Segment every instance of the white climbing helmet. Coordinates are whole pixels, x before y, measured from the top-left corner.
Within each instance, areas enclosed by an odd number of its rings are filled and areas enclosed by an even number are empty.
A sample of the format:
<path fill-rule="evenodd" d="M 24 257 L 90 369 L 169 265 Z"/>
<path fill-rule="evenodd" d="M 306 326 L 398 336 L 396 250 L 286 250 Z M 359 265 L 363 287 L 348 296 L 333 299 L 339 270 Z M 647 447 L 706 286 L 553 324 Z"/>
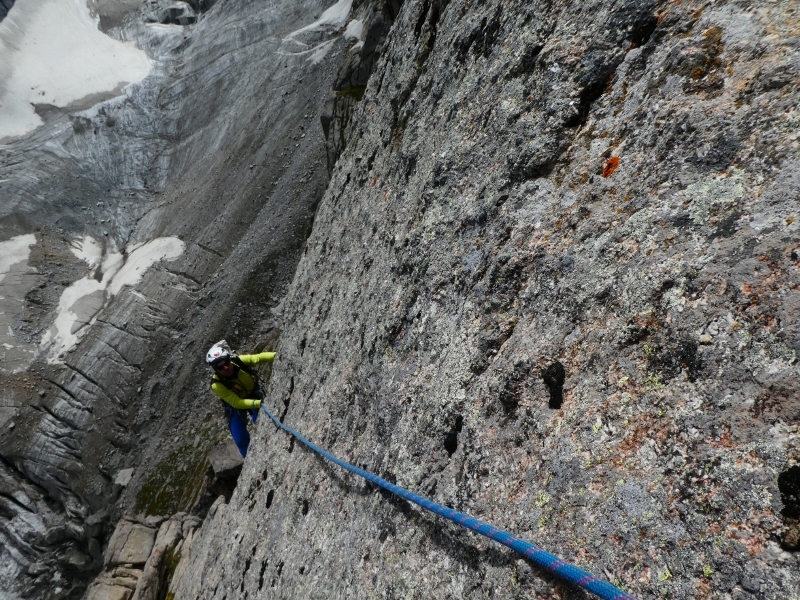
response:
<path fill-rule="evenodd" d="M 235 355 L 230 349 L 226 341 L 222 340 L 212 346 L 207 353 L 206 358 L 207 364 L 212 366 L 219 361 L 227 358 L 231 358 Z"/>

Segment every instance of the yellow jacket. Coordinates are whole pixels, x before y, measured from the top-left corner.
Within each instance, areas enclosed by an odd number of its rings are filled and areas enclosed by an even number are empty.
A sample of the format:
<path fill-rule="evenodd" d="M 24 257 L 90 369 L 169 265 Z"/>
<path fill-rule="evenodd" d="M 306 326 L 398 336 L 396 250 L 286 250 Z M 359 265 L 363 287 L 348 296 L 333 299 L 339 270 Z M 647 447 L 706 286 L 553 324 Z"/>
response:
<path fill-rule="evenodd" d="M 236 410 L 249 409 L 259 409 L 262 401 L 251 397 L 257 386 L 256 380 L 242 368 L 238 368 L 238 372 L 234 378 L 223 380 L 216 372 L 212 377 L 211 389 L 214 393 Z M 263 352 L 258 354 L 238 356 L 238 360 L 248 366 L 260 364 L 266 362 L 273 362 L 276 352 Z"/>

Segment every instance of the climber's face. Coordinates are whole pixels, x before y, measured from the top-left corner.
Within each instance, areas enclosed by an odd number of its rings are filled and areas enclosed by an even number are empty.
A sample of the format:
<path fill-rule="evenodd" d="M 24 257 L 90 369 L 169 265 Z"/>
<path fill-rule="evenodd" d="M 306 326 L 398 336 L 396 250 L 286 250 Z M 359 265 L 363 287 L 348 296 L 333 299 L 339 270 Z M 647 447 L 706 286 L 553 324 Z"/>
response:
<path fill-rule="evenodd" d="M 215 366 L 215 371 L 219 374 L 224 377 L 229 377 L 233 375 L 234 369 L 233 365 L 229 359 L 225 358 L 217 363 Z"/>

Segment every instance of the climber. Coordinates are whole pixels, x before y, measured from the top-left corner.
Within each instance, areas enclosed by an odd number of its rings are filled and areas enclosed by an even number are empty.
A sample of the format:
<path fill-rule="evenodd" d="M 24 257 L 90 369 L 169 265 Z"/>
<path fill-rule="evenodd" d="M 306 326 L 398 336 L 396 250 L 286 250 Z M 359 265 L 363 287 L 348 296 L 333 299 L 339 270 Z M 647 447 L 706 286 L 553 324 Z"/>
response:
<path fill-rule="evenodd" d="M 211 347 L 206 356 L 206 361 L 214 370 L 211 381 L 211 390 L 224 401 L 225 415 L 234 441 L 242 456 L 246 457 L 250 436 L 247 429 L 248 415 L 256 423 L 263 393 L 257 373 L 250 367 L 267 362 L 273 362 L 276 352 L 265 352 L 249 355 L 238 355 L 232 351 L 226 342 L 222 340 Z"/>

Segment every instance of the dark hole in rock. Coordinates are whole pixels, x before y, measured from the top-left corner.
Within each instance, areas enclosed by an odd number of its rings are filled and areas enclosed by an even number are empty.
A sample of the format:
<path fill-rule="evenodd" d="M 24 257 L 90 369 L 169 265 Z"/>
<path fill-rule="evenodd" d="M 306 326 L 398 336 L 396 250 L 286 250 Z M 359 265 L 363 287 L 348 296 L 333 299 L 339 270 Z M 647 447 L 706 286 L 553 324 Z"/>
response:
<path fill-rule="evenodd" d="M 550 397 L 548 406 L 552 409 L 557 409 L 561 408 L 563 401 L 563 387 L 565 380 L 566 373 L 563 365 L 558 361 L 556 361 L 542 371 L 542 378 L 548 389 Z"/>
<path fill-rule="evenodd" d="M 463 416 L 458 415 L 446 437 L 444 442 L 444 446 L 449 455 L 452 456 L 456 451 L 458 444 L 458 435 L 461 431 L 463 426 Z"/>
<path fill-rule="evenodd" d="M 781 544 L 786 550 L 795 551 L 800 550 L 800 465 L 795 465 L 779 474 L 778 479 L 778 486 L 784 507 L 782 513 L 785 518 L 785 531 L 782 537 Z"/>
<path fill-rule="evenodd" d="M 295 439 L 293 436 L 290 440 L 288 448 L 288 452 L 291 453 L 292 453 L 294 448 L 295 443 Z"/>
<path fill-rule="evenodd" d="M 277 566 L 277 575 L 280 576 L 282 572 L 282 570 L 284 566 L 284 562 L 282 560 Z"/>
<path fill-rule="evenodd" d="M 266 504 L 266 508 L 268 509 L 270 508 L 273 501 L 274 495 L 274 490 L 270 490 L 267 495 Z"/>
<path fill-rule="evenodd" d="M 633 30 L 631 37 L 631 43 L 632 47 L 637 47 L 647 43 L 658 26 L 658 17 L 654 15 L 651 15 L 642 22 L 636 25 Z"/>
<path fill-rule="evenodd" d="M 240 593 L 243 593 L 244 591 L 245 580 L 244 576 L 247 572 L 249 569 L 251 565 L 251 560 L 248 558 L 246 561 L 242 579 L 240 587 Z"/>
<path fill-rule="evenodd" d="M 299 569 L 299 574 L 302 575 L 303 575 L 305 571 L 305 567 L 303 566 L 302 565 Z"/>
<path fill-rule="evenodd" d="M 264 581 L 264 574 L 269 563 L 266 559 L 265 561 L 263 561 L 261 566 L 259 580 L 259 589 L 260 591 L 263 587 Z"/>
<path fill-rule="evenodd" d="M 302 512 L 303 516 L 307 515 L 309 511 L 309 503 L 307 499 L 304 499 L 302 505 Z"/>
<path fill-rule="evenodd" d="M 419 37 L 422 31 L 422 29 L 427 17 L 430 4 L 429 2 L 425 2 L 418 18 L 416 25 L 414 29 L 415 37 Z"/>

